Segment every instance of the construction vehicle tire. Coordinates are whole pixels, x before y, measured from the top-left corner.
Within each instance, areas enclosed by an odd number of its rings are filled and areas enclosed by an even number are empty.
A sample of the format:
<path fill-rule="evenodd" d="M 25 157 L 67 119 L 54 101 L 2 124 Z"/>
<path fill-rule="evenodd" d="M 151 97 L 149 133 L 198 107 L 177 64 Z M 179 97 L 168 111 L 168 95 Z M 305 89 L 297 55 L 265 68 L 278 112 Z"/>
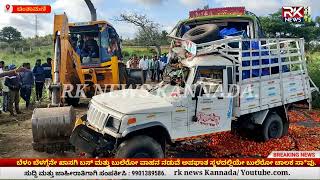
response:
<path fill-rule="evenodd" d="M 120 84 L 126 84 L 127 80 L 128 80 L 128 76 L 125 65 L 123 63 L 119 63 L 119 74 Z"/>
<path fill-rule="evenodd" d="M 74 150 L 74 147 L 69 143 L 69 139 L 75 124 L 76 116 L 75 112 L 72 106 L 67 107 L 45 108 L 38 108 L 34 110 L 32 117 L 32 129 L 33 141 L 32 145 L 34 150 L 42 152 L 46 152 L 50 153 L 61 152 L 65 151 Z"/>
<path fill-rule="evenodd" d="M 77 107 L 79 105 L 80 99 L 81 98 L 73 98 L 67 97 L 66 96 L 65 101 L 69 106 L 72 106 Z"/>
<path fill-rule="evenodd" d="M 219 33 L 219 27 L 215 24 L 203 24 L 205 25 L 200 25 L 193 28 L 188 31 L 184 34 L 182 38 L 185 39 L 186 39 L 198 44 L 213 41 L 218 39 Z"/>
<path fill-rule="evenodd" d="M 128 79 L 127 84 L 136 84 L 134 85 L 140 84 L 144 84 L 143 71 L 140 69 L 128 69 L 127 71 L 128 75 Z"/>

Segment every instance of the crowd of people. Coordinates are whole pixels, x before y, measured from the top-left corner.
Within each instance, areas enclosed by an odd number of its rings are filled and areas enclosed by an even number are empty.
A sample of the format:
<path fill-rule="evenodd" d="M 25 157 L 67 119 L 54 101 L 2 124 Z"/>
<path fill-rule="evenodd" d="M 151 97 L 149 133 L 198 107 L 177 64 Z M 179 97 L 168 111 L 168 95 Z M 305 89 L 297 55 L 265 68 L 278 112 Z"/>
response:
<path fill-rule="evenodd" d="M 0 79 L 0 94 L 2 97 L 2 103 L 0 104 L 1 110 L 0 108 L 0 113 L 5 112 L 9 112 L 11 116 L 15 116 L 22 113 L 19 108 L 20 96 L 25 102 L 26 108 L 30 108 L 30 101 L 33 87 L 35 87 L 36 95 L 36 101 L 41 103 L 45 83 L 50 83 L 52 79 L 51 69 L 52 67 L 51 63 L 52 59 L 48 57 L 46 63 L 42 64 L 41 59 L 37 59 L 35 65 L 32 70 L 30 63 L 23 63 L 22 68 L 23 66 L 23 71 L 20 72 L 10 76 L 5 76 Z M 0 61 L 0 74 L 5 72 L 16 71 L 17 67 L 13 64 L 6 65 L 4 61 Z"/>
<path fill-rule="evenodd" d="M 168 62 L 168 59 L 166 54 L 164 54 L 160 56 L 160 57 L 156 55 L 152 57 L 146 56 L 142 56 L 139 58 L 136 56 L 131 57 L 127 62 L 126 64 L 127 68 L 134 69 L 140 69 L 143 71 L 143 75 L 144 81 L 145 82 L 149 79 L 153 82 L 158 81 L 156 82 L 160 82 L 160 80 L 163 80 L 163 76 L 165 68 Z"/>

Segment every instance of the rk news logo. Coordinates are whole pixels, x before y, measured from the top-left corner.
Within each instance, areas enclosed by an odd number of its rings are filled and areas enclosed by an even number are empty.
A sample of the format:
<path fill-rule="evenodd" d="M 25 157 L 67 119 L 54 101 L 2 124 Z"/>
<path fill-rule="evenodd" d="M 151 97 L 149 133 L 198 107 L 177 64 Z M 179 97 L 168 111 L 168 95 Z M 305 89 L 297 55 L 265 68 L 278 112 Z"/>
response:
<path fill-rule="evenodd" d="M 295 7 L 289 6 L 282 8 L 282 13 L 283 21 L 286 22 L 301 23 L 306 22 L 310 22 L 311 18 L 311 14 L 310 7 L 306 7 L 298 6 Z"/>

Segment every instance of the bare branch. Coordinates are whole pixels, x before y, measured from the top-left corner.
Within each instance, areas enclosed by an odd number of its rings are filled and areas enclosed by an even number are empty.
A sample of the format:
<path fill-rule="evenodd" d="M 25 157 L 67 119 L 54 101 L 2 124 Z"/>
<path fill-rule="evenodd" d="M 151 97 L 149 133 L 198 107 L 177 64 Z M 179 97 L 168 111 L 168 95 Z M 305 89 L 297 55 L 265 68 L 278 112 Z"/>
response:
<path fill-rule="evenodd" d="M 148 18 L 147 15 L 135 13 L 129 14 L 122 13 L 119 17 L 115 19 L 117 21 L 126 22 L 134 25 L 138 27 L 138 31 L 136 39 L 140 42 L 144 42 L 147 45 L 156 46 L 158 51 L 161 51 L 160 46 L 162 41 L 161 38 L 162 38 L 160 30 L 160 24 L 156 23 Z M 162 52 L 157 52 L 160 53 Z"/>

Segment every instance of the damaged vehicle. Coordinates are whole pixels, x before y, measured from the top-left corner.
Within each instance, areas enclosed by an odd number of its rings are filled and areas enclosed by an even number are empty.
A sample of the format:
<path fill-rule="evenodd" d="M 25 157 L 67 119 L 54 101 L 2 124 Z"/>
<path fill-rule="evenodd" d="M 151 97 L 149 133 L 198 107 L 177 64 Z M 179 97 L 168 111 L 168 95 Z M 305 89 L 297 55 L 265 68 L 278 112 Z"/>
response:
<path fill-rule="evenodd" d="M 273 138 L 280 138 L 288 132 L 289 122 L 287 111 L 290 104 L 301 101 L 311 102 L 311 93 L 317 89 L 313 84 L 308 74 L 304 49 L 304 40 L 295 38 L 284 39 L 274 38 L 264 38 L 258 18 L 253 14 L 241 8 L 222 8 L 192 11 L 189 19 L 179 22 L 169 35 L 172 39 L 169 58 L 170 62 L 166 68 L 166 80 L 150 89 L 127 89 L 94 96 L 86 115 L 77 120 L 75 128 L 70 138 L 70 142 L 77 148 L 93 156 L 104 156 L 111 155 L 118 158 L 164 158 L 166 146 L 172 144 L 214 133 L 231 130 L 235 127 L 258 133 L 252 134 L 266 141 Z"/>

